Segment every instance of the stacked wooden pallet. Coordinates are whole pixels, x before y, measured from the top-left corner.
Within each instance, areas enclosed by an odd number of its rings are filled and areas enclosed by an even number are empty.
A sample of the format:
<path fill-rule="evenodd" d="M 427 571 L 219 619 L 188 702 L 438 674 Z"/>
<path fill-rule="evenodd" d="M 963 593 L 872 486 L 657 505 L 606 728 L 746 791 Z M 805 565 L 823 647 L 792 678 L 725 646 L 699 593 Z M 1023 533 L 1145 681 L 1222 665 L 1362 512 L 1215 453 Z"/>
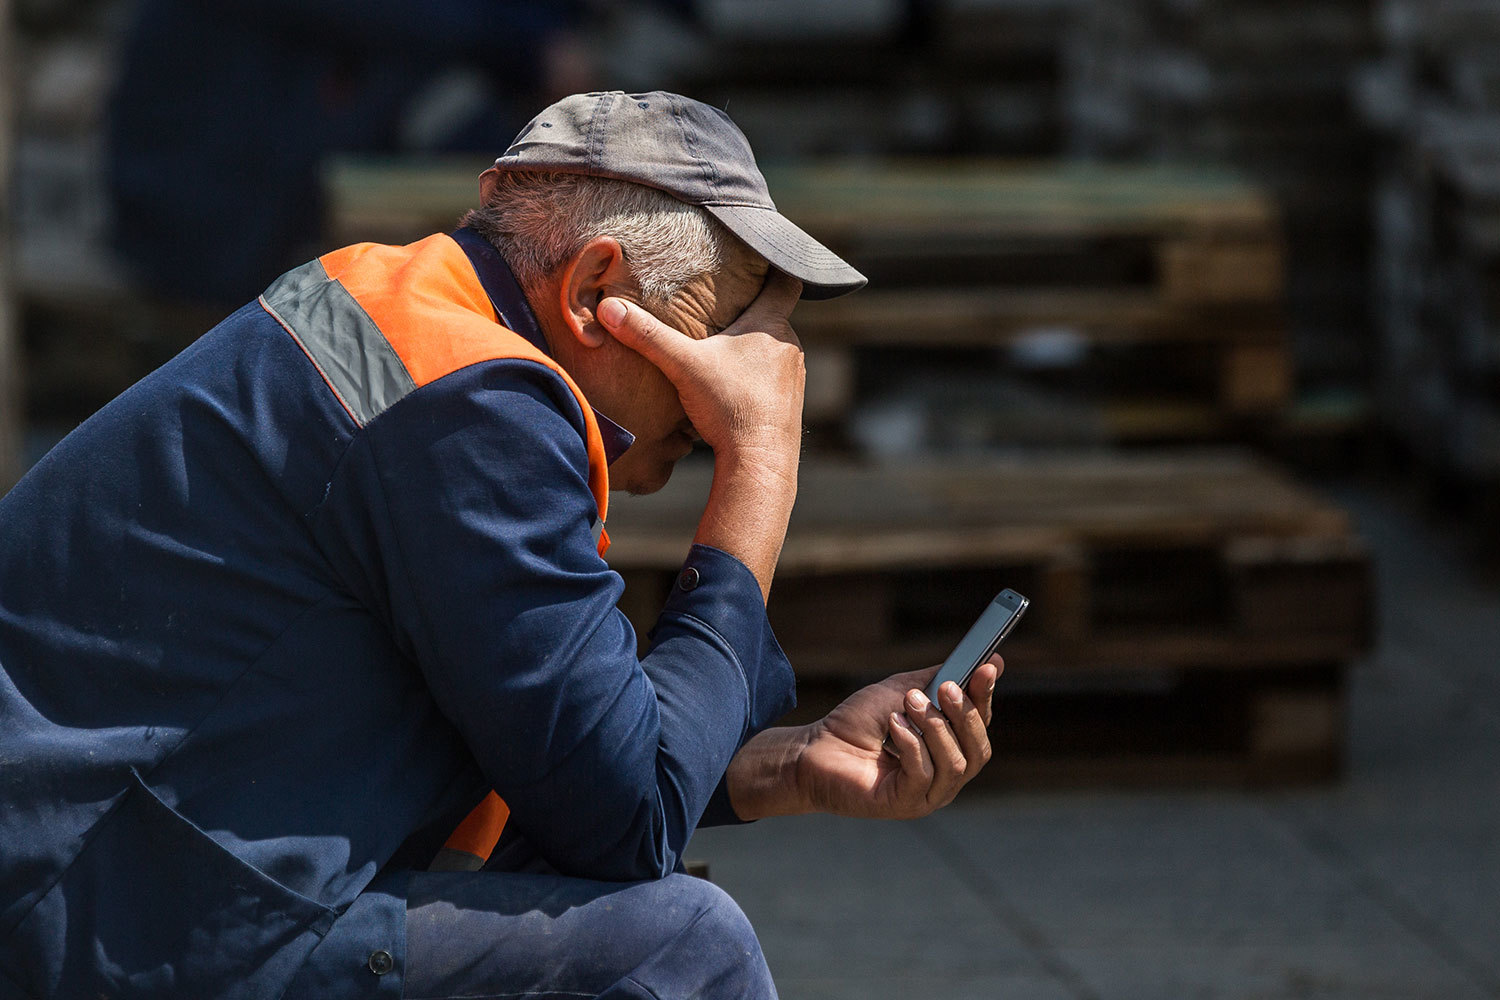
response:
<path fill-rule="evenodd" d="M 864 440 L 873 451 L 893 451 L 879 439 L 879 408 L 900 397 L 926 429 L 896 449 L 927 450 L 953 440 L 955 427 L 970 426 L 972 445 L 1224 439 L 1274 426 L 1290 394 L 1291 374 L 1281 311 L 1282 247 L 1276 212 L 1265 195 L 1222 172 L 1165 168 L 1035 165 L 970 160 L 861 164 L 846 162 L 768 170 L 768 181 L 782 211 L 864 270 L 872 284 L 857 296 L 799 307 L 795 322 L 809 353 L 808 421 L 830 430 L 820 441 Z M 333 240 L 371 239 L 401 241 L 450 225 L 474 196 L 473 167 L 360 161 L 335 165 L 329 183 Z M 1006 409 L 1019 390 L 1025 404 Z M 973 388 L 966 396 L 955 391 L 958 381 Z"/>
<path fill-rule="evenodd" d="M 1225 173 L 1186 169 L 1002 164 L 986 160 L 868 165 L 849 163 L 771 172 L 770 181 L 782 210 L 867 272 L 872 285 L 858 295 L 802 309 L 796 320 L 808 352 L 811 421 L 871 412 L 861 407 L 890 405 L 892 370 L 909 387 L 913 372 L 930 371 L 938 389 L 915 401 L 928 428 L 915 443 L 924 450 L 941 447 L 957 425 L 978 426 L 978 444 L 1026 444 L 1041 433 L 1003 406 L 1007 386 L 1024 386 L 1027 408 L 1083 415 L 1082 437 L 1116 441 L 1221 439 L 1276 422 L 1288 398 L 1291 375 L 1282 317 L 1282 245 L 1276 213 L 1265 196 Z M 963 382 L 976 387 L 967 402 L 953 391 Z"/>
<path fill-rule="evenodd" d="M 1006 706 L 996 733 L 1004 752 L 997 773 L 1012 780 L 1071 778 L 1300 780 L 1334 775 L 1341 759 L 1343 670 L 1370 642 L 1371 599 L 1368 557 L 1344 515 L 1243 454 L 1165 453 L 1154 457 L 1065 455 L 1000 462 L 872 467 L 822 463 L 807 465 L 770 603 L 771 620 L 813 706 L 891 672 L 939 662 L 991 595 L 1009 585 L 1033 598 L 1035 609 L 1006 647 Z M 683 467 L 663 494 L 620 500 L 612 514 L 610 563 L 628 580 L 625 608 L 643 635 L 669 589 L 706 496 L 708 468 Z"/>
<path fill-rule="evenodd" d="M 1500 511 L 1500 69 L 1500 4 L 1451 2 L 1389 4 L 1385 21 L 1387 51 L 1381 63 L 1365 77 L 1361 91 L 1366 115 L 1384 134 L 1384 156 L 1376 206 L 1378 241 L 1379 402 L 1383 424 L 1433 473 L 1479 491 L 1480 521 L 1488 523 L 1492 541 L 1500 538 L 1491 518 Z"/>
<path fill-rule="evenodd" d="M 1371 139 L 1351 101 L 1352 78 L 1374 48 L 1372 0 L 1322 0 L 1293 4 L 1259 0 L 1094 0 L 1069 56 L 1071 149 L 1092 155 L 1231 164 L 1273 191 L 1284 209 L 1289 255 L 1288 303 L 1299 373 L 1310 396 L 1349 398 L 1351 408 L 1368 382 L 1368 209 Z"/>

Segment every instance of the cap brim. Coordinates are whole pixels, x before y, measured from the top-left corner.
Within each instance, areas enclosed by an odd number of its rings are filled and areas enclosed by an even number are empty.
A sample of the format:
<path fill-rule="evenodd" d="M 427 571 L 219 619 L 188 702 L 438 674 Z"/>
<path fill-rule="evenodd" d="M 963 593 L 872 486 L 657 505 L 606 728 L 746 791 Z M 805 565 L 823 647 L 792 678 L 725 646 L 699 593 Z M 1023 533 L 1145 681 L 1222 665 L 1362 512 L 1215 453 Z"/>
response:
<path fill-rule="evenodd" d="M 739 238 L 776 268 L 803 282 L 802 298 L 815 300 L 834 298 L 857 290 L 867 284 L 867 278 L 854 268 L 775 210 L 750 206 L 704 204 L 703 208 L 714 216 Z"/>

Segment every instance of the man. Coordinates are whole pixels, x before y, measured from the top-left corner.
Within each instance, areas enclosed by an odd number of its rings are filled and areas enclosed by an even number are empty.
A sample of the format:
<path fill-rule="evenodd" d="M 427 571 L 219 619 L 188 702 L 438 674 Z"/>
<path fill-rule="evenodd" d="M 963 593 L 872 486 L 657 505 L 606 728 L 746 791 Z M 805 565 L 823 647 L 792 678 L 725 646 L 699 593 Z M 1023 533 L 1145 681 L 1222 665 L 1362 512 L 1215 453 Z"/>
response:
<path fill-rule="evenodd" d="M 792 703 L 792 674 L 767 625 L 763 607 L 795 494 L 803 360 L 787 317 L 797 298 L 853 291 L 864 278 L 776 213 L 745 140 L 722 113 L 670 93 L 575 95 L 542 112 L 481 180 L 482 205 L 461 230 L 404 247 L 350 246 L 295 270 L 67 437 L 0 504 L 0 997 L 774 996 L 749 924 L 721 891 L 676 872 L 695 826 L 812 810 L 880 817 L 919 816 L 949 801 L 990 755 L 985 731 L 999 660 L 927 704 L 922 670 L 865 689 L 809 728 L 765 728 Z M 656 490 L 699 437 L 714 450 L 715 476 L 693 547 L 640 660 L 605 559 L 608 489 Z"/>

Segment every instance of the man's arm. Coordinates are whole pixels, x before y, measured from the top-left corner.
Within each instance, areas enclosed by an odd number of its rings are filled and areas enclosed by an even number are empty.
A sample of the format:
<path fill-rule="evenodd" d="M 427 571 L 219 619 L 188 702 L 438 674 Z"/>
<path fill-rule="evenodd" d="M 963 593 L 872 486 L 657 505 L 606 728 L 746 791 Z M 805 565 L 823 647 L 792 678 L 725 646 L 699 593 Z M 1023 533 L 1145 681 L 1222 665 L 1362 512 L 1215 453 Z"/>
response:
<path fill-rule="evenodd" d="M 601 302 L 597 316 L 616 338 L 654 363 L 675 384 L 685 411 L 715 455 L 714 480 L 696 540 L 731 552 L 752 569 L 767 597 L 795 498 L 805 372 L 800 344 L 788 323 L 801 284 L 774 270 L 763 292 L 738 320 L 722 333 L 698 342 L 665 325 L 640 307 L 617 298 Z M 770 729 L 755 736 L 736 755 L 725 776 L 733 812 L 742 819 L 810 811 L 888 818 L 919 816 L 948 803 L 991 757 L 988 735 L 993 689 L 1002 664 L 998 657 L 973 675 L 968 692 L 946 684 L 936 706 L 921 691 L 936 669 L 899 675 L 860 691 L 824 719 L 807 727 Z M 888 730 L 897 753 L 893 756 L 880 748 Z"/>
<path fill-rule="evenodd" d="M 658 877 L 671 870 L 740 742 L 789 708 L 792 676 L 767 626 L 757 579 L 738 559 L 709 547 L 696 545 L 687 558 L 698 585 L 674 588 L 655 629 L 651 654 L 638 660 L 634 632 L 615 606 L 623 584 L 596 553 L 590 527 L 594 512 L 578 403 L 555 374 L 529 361 L 474 365 L 414 391 L 364 429 L 344 459 L 313 524 L 328 556 L 360 601 L 387 620 L 393 638 L 417 669 L 411 711 L 441 711 L 461 735 L 490 784 L 511 805 L 511 821 L 560 872 L 617 881 Z"/>

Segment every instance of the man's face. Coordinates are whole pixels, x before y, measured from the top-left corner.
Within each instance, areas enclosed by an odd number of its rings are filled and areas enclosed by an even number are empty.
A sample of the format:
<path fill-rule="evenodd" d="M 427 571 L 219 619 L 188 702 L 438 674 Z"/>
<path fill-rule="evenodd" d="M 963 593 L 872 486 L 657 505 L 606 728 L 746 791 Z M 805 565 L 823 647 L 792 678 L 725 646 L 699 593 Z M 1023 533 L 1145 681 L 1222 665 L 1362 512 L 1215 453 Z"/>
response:
<path fill-rule="evenodd" d="M 697 437 L 685 415 L 674 386 L 655 366 L 633 351 L 612 342 L 611 377 L 601 385 L 588 389 L 592 404 L 636 436 L 634 444 L 610 466 L 611 487 L 633 493 L 652 493 L 666 485 L 675 463 L 690 452 Z M 711 336 L 732 323 L 758 295 L 767 277 L 768 265 L 757 255 L 737 246 L 719 272 L 689 283 L 663 307 L 649 310 L 660 320 L 695 340 Z"/>

